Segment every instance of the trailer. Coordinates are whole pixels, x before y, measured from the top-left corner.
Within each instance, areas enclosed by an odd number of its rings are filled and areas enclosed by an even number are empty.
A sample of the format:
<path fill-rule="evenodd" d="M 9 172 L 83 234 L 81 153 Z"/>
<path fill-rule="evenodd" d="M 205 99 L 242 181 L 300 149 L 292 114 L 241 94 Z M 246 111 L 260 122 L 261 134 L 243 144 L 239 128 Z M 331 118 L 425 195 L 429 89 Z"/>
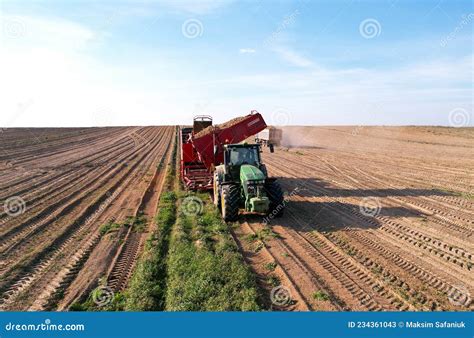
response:
<path fill-rule="evenodd" d="M 179 139 L 181 152 L 180 153 L 180 173 L 181 179 L 185 187 L 192 190 L 207 190 L 212 189 L 212 174 L 201 160 L 195 148 L 192 143 L 192 139 L 193 135 L 212 125 L 212 117 L 207 115 L 199 115 L 194 117 L 192 127 L 184 127 L 180 129 L 180 135 Z"/>
<path fill-rule="evenodd" d="M 281 144 L 283 132 L 282 129 L 277 128 L 272 126 L 269 126 L 257 134 L 255 138 L 255 142 L 260 144 L 264 146 L 280 146 Z"/>

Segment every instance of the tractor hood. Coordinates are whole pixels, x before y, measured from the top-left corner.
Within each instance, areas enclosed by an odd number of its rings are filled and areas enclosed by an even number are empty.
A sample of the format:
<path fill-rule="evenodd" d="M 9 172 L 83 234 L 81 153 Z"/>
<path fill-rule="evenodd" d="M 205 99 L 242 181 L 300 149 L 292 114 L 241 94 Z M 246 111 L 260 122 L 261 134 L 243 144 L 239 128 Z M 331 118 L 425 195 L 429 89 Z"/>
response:
<path fill-rule="evenodd" d="M 240 179 L 242 183 L 246 183 L 250 181 L 263 181 L 265 180 L 265 176 L 263 172 L 259 169 L 256 167 L 252 165 L 244 164 L 246 165 L 241 165 L 240 170 Z"/>

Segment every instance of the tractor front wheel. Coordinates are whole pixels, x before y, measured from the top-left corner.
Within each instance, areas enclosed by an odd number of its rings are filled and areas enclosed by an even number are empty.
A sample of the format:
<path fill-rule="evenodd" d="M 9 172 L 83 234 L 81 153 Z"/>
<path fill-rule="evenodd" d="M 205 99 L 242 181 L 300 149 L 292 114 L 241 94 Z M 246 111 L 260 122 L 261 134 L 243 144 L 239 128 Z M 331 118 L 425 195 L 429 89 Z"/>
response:
<path fill-rule="evenodd" d="M 238 220 L 239 205 L 240 191 L 239 186 L 235 185 L 227 185 L 222 188 L 221 199 L 221 210 L 224 221 L 229 222 L 233 222 Z"/>
<path fill-rule="evenodd" d="M 278 182 L 274 181 L 266 184 L 265 187 L 268 196 L 270 200 L 269 213 L 274 215 L 275 217 L 279 217 L 283 216 L 284 210 L 285 205 L 283 192 Z"/>

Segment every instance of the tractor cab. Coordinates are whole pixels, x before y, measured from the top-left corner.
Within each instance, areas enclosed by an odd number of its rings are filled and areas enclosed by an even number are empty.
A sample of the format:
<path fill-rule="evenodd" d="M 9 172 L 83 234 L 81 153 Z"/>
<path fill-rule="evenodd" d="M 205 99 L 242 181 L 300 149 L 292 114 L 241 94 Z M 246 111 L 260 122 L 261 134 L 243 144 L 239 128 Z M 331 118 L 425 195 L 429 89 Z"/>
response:
<path fill-rule="evenodd" d="M 224 164 L 227 173 L 231 178 L 236 179 L 240 177 L 242 166 L 249 167 L 255 167 L 258 171 L 263 171 L 264 175 L 266 175 L 266 170 L 265 166 L 262 162 L 260 154 L 261 145 L 257 144 L 250 144 L 244 143 L 242 144 L 229 144 L 224 146 Z"/>
<path fill-rule="evenodd" d="M 224 159 L 224 164 L 231 166 L 239 166 L 245 164 L 259 166 L 261 162 L 260 157 L 260 145 L 256 144 L 247 144 L 231 144 L 225 146 Z"/>

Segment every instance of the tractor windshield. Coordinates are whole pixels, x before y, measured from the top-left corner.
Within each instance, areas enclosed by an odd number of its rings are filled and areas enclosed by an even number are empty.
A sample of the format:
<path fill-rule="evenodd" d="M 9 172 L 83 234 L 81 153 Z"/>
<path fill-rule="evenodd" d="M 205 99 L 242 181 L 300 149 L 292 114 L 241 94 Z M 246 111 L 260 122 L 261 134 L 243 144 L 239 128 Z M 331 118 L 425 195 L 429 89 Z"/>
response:
<path fill-rule="evenodd" d="M 250 164 L 251 165 L 258 165 L 259 160 L 259 156 L 258 149 L 253 147 L 245 148 L 247 147 L 238 147 L 229 149 L 229 164 L 234 165 Z"/>

